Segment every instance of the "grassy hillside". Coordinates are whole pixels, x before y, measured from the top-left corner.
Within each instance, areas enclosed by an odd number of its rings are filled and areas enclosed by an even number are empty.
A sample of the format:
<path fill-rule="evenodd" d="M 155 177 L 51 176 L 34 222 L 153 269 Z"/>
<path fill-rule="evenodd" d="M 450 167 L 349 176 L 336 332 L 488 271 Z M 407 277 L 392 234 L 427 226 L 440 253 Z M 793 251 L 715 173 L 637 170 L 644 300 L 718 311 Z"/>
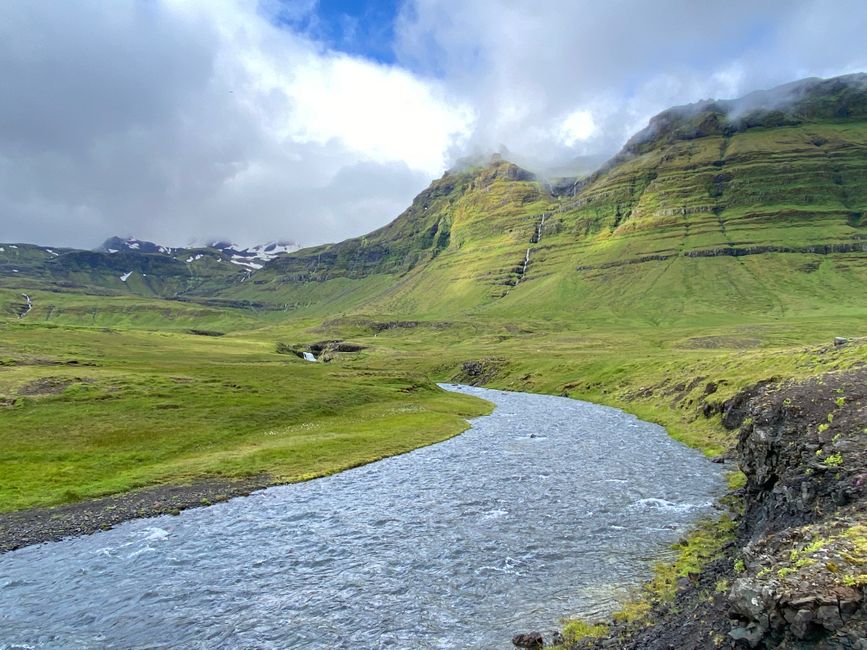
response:
<path fill-rule="evenodd" d="M 466 428 L 465 418 L 488 411 L 483 401 L 438 390 L 420 373 L 383 367 L 349 371 L 338 364 L 307 363 L 294 355 L 277 354 L 275 341 L 124 329 L 59 327 L 30 324 L 5 325 L 0 332 L 0 476 L 0 512 L 40 505 L 52 505 L 158 483 L 180 483 L 209 476 L 235 477 L 268 474 L 275 483 L 323 475 L 447 438 Z"/>
<path fill-rule="evenodd" d="M 557 192 L 506 160 L 452 172 L 437 180 L 397 220 L 363 238 L 279 255 L 260 270 L 240 269 L 214 250 L 189 263 L 183 253 L 89 253 L 20 245 L 0 251 L 0 398 L 6 478 L 0 484 L 0 509 L 6 510 L 210 475 L 271 474 L 282 481 L 332 470 L 450 436 L 464 426 L 460 416 L 481 412 L 479 405 L 440 394 L 431 383 L 450 379 L 582 397 L 623 407 L 664 424 L 679 438 L 715 454 L 732 442 L 720 425 L 719 405 L 749 384 L 776 377 L 801 377 L 866 362 L 867 270 L 867 121 L 864 85 L 858 79 L 802 85 L 740 102 L 712 102 L 666 112 L 600 171 Z M 284 352 L 339 338 L 364 347 L 362 352 L 330 354 L 330 363 L 307 364 Z M 842 347 L 830 345 L 835 335 L 853 339 Z M 21 319 L 27 293 L 33 308 Z"/>
<path fill-rule="evenodd" d="M 796 314 L 819 315 L 832 300 L 843 313 L 862 314 L 863 301 L 855 287 L 864 285 L 867 269 L 867 184 L 867 86 L 857 77 L 843 81 L 811 82 L 739 102 L 706 103 L 665 112 L 599 172 L 556 197 L 526 173 L 502 161 L 441 178 L 392 224 L 363 238 L 287 256 L 255 274 L 250 283 L 227 290 L 224 295 L 287 305 L 303 313 L 382 313 L 425 318 L 453 318 L 461 313 L 497 320 L 527 313 L 559 320 L 597 323 L 623 319 L 653 324 L 728 319 L 731 313 L 783 319 Z M 798 98 L 783 109 L 758 107 L 794 95 Z"/>

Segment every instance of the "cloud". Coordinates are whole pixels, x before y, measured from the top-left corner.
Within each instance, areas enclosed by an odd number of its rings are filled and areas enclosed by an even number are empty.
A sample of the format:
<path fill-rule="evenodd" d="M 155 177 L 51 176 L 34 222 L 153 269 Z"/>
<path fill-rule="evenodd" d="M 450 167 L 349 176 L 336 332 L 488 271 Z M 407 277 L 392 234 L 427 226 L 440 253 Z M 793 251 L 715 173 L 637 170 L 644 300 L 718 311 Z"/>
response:
<path fill-rule="evenodd" d="M 382 64 L 383 43 L 371 44 L 369 58 L 355 33 L 350 54 L 323 40 L 331 32 L 315 0 L 120 0 L 59 3 L 48 0 L 9 0 L 0 6 L 0 239 L 92 247 L 110 234 L 135 235 L 173 245 L 220 236 L 242 244 L 290 238 L 309 244 L 363 234 L 397 215 L 426 184 L 459 158 L 502 150 L 536 168 L 560 166 L 581 156 L 613 153 L 654 114 L 670 106 L 710 97 L 734 97 L 806 76 L 828 76 L 867 69 L 867 14 L 861 0 L 733 0 L 729 3 L 557 0 L 542 3 L 525 0 L 405 0 L 392 29 L 368 27 L 362 33 L 394 34 L 394 64 Z"/>
<path fill-rule="evenodd" d="M 617 150 L 630 135 L 645 125 L 652 115 L 674 105 L 711 97 L 729 98 L 811 75 L 829 76 L 867 69 L 867 13 L 861 0 L 770 0 L 758 3 L 751 0 L 711 3 L 688 0 L 595 2 L 591 0 L 508 1 L 412 0 L 405 5 L 397 23 L 397 57 L 407 68 L 445 80 L 452 92 L 474 108 L 479 119 L 467 145 L 481 151 L 503 147 L 537 161 L 556 164 L 576 156 Z"/>
<path fill-rule="evenodd" d="M 38 0 L 0 5 L 0 63 L 5 75 L 0 91 L 0 239 L 92 246 L 114 232 L 178 245 L 219 235 L 244 243 L 283 238 L 312 243 L 364 233 L 392 219 L 447 164 L 448 149 L 468 136 L 472 110 L 449 98 L 441 83 L 419 79 L 405 70 L 337 53 L 275 21 L 274 7 L 238 0 L 84 3 L 73 5 Z"/>

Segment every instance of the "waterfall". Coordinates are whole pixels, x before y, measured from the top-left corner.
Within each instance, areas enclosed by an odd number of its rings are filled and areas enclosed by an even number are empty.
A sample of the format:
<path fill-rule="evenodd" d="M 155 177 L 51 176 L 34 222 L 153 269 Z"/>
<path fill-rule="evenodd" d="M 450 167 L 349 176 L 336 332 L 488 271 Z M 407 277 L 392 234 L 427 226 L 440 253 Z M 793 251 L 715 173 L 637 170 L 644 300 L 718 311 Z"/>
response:
<path fill-rule="evenodd" d="M 317 360 L 313 354 L 309 352 L 302 352 L 304 360 L 311 362 L 317 362 Z"/>
<path fill-rule="evenodd" d="M 21 319 L 27 315 L 31 311 L 32 307 L 32 302 L 31 297 L 27 294 L 21 294 L 25 300 L 25 307 L 24 311 L 19 314 L 18 318 Z"/>

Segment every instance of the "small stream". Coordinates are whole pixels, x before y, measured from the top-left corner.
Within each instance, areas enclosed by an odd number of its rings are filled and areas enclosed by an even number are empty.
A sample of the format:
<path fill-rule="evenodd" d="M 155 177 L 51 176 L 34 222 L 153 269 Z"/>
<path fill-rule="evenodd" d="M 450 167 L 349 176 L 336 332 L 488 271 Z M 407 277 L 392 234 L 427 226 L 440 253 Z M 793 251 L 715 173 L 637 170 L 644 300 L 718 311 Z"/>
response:
<path fill-rule="evenodd" d="M 511 648 L 510 637 L 518 631 L 555 629 L 563 614 L 598 616 L 610 612 L 625 589 L 648 577 L 650 567 L 699 515 L 713 513 L 712 500 L 723 488 L 723 469 L 668 437 L 663 429 L 617 410 L 565 398 L 450 386 L 454 390 L 482 397 L 496 404 L 494 414 L 473 420 L 471 429 L 452 440 L 322 479 L 265 490 L 243 498 L 170 516 L 128 522 L 110 531 L 0 554 L 0 648 L 350 648 Z"/>

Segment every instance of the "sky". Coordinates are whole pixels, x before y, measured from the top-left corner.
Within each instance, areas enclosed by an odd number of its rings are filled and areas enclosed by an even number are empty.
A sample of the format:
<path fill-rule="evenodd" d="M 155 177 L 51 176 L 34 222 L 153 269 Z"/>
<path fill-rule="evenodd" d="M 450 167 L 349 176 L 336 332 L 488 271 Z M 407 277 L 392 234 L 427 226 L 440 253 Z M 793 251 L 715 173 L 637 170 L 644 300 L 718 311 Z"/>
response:
<path fill-rule="evenodd" d="M 609 156 L 662 109 L 707 98 L 730 98 L 809 76 L 827 77 L 867 70 L 867 4 L 862 0 L 731 0 L 723 4 L 690 0 L 472 0 L 385 0 L 366 2 L 327 0 L 5 0 L 0 3 L 0 241 L 93 248 L 111 235 L 133 236 L 176 247 L 219 239 L 247 245 L 285 239 L 309 245 L 360 235 L 393 220 L 429 182 L 464 158 L 498 153 L 539 172 L 589 157 Z"/>

